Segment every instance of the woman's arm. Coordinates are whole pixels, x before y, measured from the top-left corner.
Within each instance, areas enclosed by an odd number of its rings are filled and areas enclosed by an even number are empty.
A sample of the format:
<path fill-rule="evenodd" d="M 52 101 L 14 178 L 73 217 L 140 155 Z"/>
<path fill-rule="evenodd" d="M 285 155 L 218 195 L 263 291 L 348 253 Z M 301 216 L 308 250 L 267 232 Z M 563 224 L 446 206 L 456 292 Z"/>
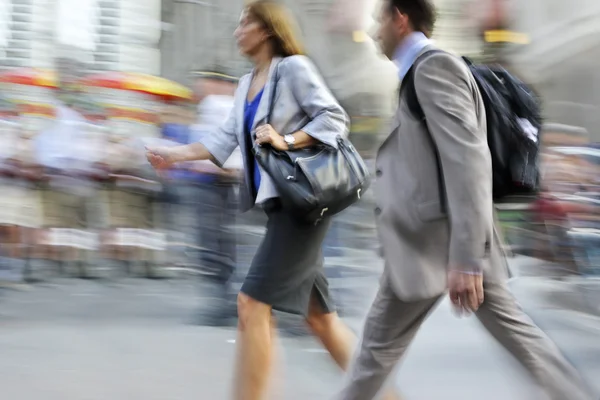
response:
<path fill-rule="evenodd" d="M 205 160 L 210 160 L 214 162 L 214 158 L 205 145 L 199 142 L 198 142 L 187 145 L 184 145 L 168 148 L 167 159 L 171 164 L 183 162 Z"/>
<path fill-rule="evenodd" d="M 290 83 L 290 87 L 299 106 L 308 116 L 310 120 L 303 128 L 293 133 L 292 148 L 287 141 L 268 124 L 258 127 L 256 131 L 257 145 L 269 144 L 279 151 L 296 150 L 313 146 L 319 143 L 324 143 L 337 149 L 337 136 L 347 136 L 348 132 L 349 120 L 345 112 L 329 90 L 316 68 L 306 56 L 292 56 L 285 59 L 281 64 L 282 72 Z"/>
<path fill-rule="evenodd" d="M 258 127 L 256 130 L 256 134 L 257 138 L 256 143 L 260 145 L 268 143 L 277 150 L 284 151 L 291 150 L 288 144 L 285 140 L 284 136 L 282 136 L 273 129 L 271 125 L 267 124 Z M 294 137 L 293 149 L 296 150 L 308 147 L 311 147 L 319 143 L 319 141 L 303 131 L 299 130 L 290 135 Z"/>
<path fill-rule="evenodd" d="M 312 120 L 301 129 L 293 134 L 296 141 L 294 148 L 300 148 L 313 145 L 317 142 L 321 142 L 337 148 L 337 136 L 347 136 L 349 129 L 349 118 L 341 106 L 328 88 L 317 69 L 310 59 L 304 56 L 293 56 L 284 60 L 283 65 L 286 75 L 289 75 L 294 96 L 302 109 Z"/>
<path fill-rule="evenodd" d="M 294 138 L 294 143 L 293 145 L 295 149 L 301 149 L 307 147 L 312 147 L 320 142 L 302 130 L 300 130 L 292 134 Z"/>
<path fill-rule="evenodd" d="M 226 161 L 238 145 L 237 129 L 238 125 L 236 118 L 238 111 L 234 105 L 225 123 L 215 132 L 207 132 L 201 135 L 197 142 L 186 145 L 172 147 L 148 148 L 147 156 L 152 165 L 158 168 L 166 168 L 175 163 L 192 161 L 209 160 L 221 167 Z M 240 93 L 238 89 L 235 95 L 236 99 Z M 239 102 L 235 101 L 236 106 Z"/>
<path fill-rule="evenodd" d="M 197 142 L 185 145 L 170 147 L 147 147 L 147 158 L 153 167 L 161 169 L 168 168 L 177 163 L 205 160 L 209 160 L 215 163 L 216 165 L 221 166 L 238 144 L 235 130 L 228 130 L 226 126 L 213 133 L 209 134 L 202 138 Z M 229 120 L 226 124 L 228 126 Z"/>

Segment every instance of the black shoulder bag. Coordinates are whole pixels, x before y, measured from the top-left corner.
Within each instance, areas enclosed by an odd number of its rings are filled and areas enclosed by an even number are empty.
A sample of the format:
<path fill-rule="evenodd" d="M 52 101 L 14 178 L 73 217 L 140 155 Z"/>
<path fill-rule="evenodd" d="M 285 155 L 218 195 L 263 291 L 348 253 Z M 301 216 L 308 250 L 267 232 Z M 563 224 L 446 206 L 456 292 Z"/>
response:
<path fill-rule="evenodd" d="M 369 173 L 363 160 L 349 140 L 340 132 L 337 138 L 338 150 L 324 144 L 293 151 L 277 151 L 273 147 L 253 145 L 253 153 L 257 161 L 271 178 L 279 194 L 284 209 L 299 219 L 308 223 L 317 224 L 325 218 L 339 213 L 360 199 L 371 183 Z M 272 115 L 278 80 L 278 66 L 273 73 L 272 89 L 266 123 L 270 123 Z"/>

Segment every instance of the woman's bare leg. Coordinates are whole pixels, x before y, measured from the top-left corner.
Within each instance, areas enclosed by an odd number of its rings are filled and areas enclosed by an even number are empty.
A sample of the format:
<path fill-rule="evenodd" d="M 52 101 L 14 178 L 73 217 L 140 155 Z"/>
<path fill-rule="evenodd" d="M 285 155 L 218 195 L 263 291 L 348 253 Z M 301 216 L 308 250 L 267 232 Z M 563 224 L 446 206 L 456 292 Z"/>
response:
<path fill-rule="evenodd" d="M 307 318 L 307 323 L 313 333 L 320 341 L 336 363 L 345 372 L 350 364 L 357 341 L 355 335 L 339 317 L 337 313 L 324 313 L 323 309 L 317 299 L 313 294 L 309 308 L 309 314 Z M 396 394 L 393 390 L 388 390 L 384 396 L 384 400 L 401 400 L 400 396 Z"/>
<path fill-rule="evenodd" d="M 272 360 L 272 365 L 276 365 L 270 378 L 271 378 L 270 386 L 268 392 L 268 399 L 285 399 L 285 388 L 283 384 L 285 372 L 285 363 L 280 350 L 280 345 L 277 330 L 276 320 L 273 316 L 271 326 L 271 344 L 272 352 L 271 356 Z"/>
<path fill-rule="evenodd" d="M 263 400 L 267 393 L 273 358 L 274 331 L 272 327 L 272 313 L 271 306 L 255 300 L 240 292 L 238 296 L 238 328 L 237 351 L 237 362 L 234 400 Z"/>
<path fill-rule="evenodd" d="M 351 361 L 354 348 L 356 344 L 356 338 L 354 334 L 340 318 L 337 313 L 324 313 L 322 308 L 317 298 L 313 295 L 310 302 L 309 309 L 309 314 L 306 321 L 311 331 L 319 340 L 330 354 L 333 359 L 340 368 L 345 371 L 348 367 Z"/>

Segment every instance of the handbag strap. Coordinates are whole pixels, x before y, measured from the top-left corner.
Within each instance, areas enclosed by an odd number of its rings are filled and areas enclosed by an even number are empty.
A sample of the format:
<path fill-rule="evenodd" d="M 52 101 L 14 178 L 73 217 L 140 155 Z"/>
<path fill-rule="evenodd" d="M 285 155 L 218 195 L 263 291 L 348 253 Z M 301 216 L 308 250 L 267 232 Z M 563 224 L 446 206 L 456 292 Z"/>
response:
<path fill-rule="evenodd" d="M 271 82 L 271 91 L 269 100 L 268 111 L 267 115 L 265 118 L 265 123 L 270 124 L 272 113 L 274 108 L 275 98 L 276 94 L 277 84 L 279 80 L 279 64 L 281 61 L 274 67 L 273 76 Z"/>

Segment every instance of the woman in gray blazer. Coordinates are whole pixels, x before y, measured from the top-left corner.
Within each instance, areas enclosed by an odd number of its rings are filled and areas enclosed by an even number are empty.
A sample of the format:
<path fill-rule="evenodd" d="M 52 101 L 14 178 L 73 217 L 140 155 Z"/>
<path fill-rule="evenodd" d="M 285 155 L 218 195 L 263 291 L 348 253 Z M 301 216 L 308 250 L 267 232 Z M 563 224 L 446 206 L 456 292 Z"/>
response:
<path fill-rule="evenodd" d="M 227 122 L 212 135 L 207 135 L 199 142 L 190 145 L 170 148 L 148 149 L 148 159 L 156 168 L 165 168 L 176 162 L 209 159 L 221 166 L 239 144 L 241 149 L 245 168 L 245 190 L 241 191 L 241 202 L 244 212 L 256 204 L 262 206 L 268 217 L 267 230 L 238 296 L 239 366 L 235 399 L 262 399 L 267 387 L 275 335 L 272 309 L 305 316 L 308 324 L 340 366 L 345 369 L 349 362 L 353 348 L 354 336 L 338 317 L 329 295 L 327 280 L 323 272 L 322 244 L 331 221 L 324 221 L 317 226 L 301 223 L 282 206 L 276 189 L 268 174 L 258 165 L 251 151 L 253 143 L 270 146 L 281 151 L 293 151 L 321 143 L 337 148 L 336 135 L 348 133 L 348 117 L 326 86 L 311 61 L 303 55 L 303 49 L 295 34 L 293 22 L 286 10 L 275 2 L 259 0 L 251 3 L 242 13 L 235 35 L 240 52 L 254 62 L 254 70 L 241 79 L 235 95 L 234 108 Z M 275 99 L 271 99 L 274 76 L 278 77 L 276 84 Z M 271 102 L 274 106 L 269 120 L 270 124 L 265 124 Z"/>

